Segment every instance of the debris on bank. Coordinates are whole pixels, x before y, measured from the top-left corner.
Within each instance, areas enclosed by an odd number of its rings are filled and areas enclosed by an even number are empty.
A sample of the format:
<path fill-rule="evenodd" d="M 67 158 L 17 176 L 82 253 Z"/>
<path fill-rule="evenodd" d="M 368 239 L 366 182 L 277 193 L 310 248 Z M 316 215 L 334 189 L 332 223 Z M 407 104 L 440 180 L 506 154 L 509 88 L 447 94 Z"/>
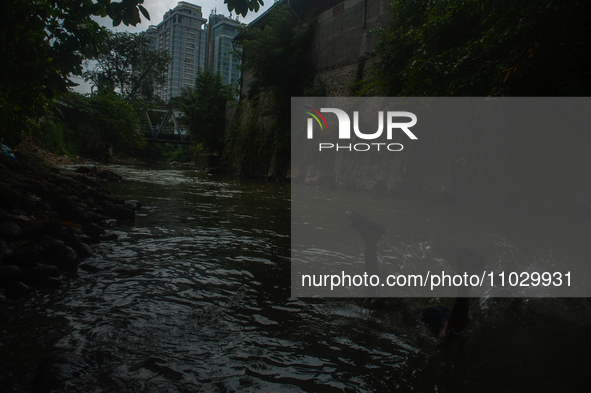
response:
<path fill-rule="evenodd" d="M 92 167 L 82 166 L 75 170 L 76 173 L 84 175 L 93 179 L 96 181 L 101 181 L 118 182 L 122 180 L 122 176 L 119 175 L 110 169 L 106 169 L 96 166 Z"/>
<path fill-rule="evenodd" d="M 10 158 L 13 160 L 16 160 L 16 158 L 10 147 L 4 144 L 4 138 L 1 138 L 0 142 L 1 154 L 2 156 Z"/>

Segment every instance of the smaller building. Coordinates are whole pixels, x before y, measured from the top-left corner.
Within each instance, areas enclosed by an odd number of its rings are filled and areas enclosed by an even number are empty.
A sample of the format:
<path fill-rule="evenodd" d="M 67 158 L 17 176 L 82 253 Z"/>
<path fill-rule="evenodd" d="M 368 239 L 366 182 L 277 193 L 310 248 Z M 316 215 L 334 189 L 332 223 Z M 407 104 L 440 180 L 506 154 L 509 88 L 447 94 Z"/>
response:
<path fill-rule="evenodd" d="M 150 48 L 157 49 L 158 47 L 158 37 L 159 35 L 157 27 L 153 25 L 150 25 L 146 31 L 142 33 L 141 34 L 145 36 L 148 40 L 147 44 Z"/>

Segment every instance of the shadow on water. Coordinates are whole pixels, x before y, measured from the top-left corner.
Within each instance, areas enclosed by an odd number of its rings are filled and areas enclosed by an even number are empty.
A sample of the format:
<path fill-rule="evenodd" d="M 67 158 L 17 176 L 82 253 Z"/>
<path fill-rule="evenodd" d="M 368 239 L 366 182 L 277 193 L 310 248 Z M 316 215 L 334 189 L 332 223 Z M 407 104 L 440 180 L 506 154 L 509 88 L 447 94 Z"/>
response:
<path fill-rule="evenodd" d="M 386 309 L 368 309 L 362 299 L 300 299 L 290 297 L 290 185 L 215 176 L 169 167 L 122 167 L 112 168 L 125 177 L 125 182 L 106 185 L 124 198 L 141 200 L 143 207 L 133 225 L 114 228 L 120 240 L 97 245 L 97 255 L 86 261 L 99 269 L 95 274 L 80 270 L 62 289 L 36 294 L 24 303 L 6 305 L 2 310 L 1 373 L 6 391 L 28 391 L 38 363 L 50 353 L 69 352 L 82 356 L 88 366 L 67 382 L 63 392 L 307 391 L 311 392 L 376 391 L 454 392 L 459 391 L 577 391 L 587 386 L 585 373 L 589 366 L 591 307 L 587 299 L 479 299 L 471 302 L 472 324 L 449 351 L 441 351 L 418 316 L 419 310 L 432 304 L 449 304 L 451 299 L 390 299 Z M 418 224 L 392 234 L 380 246 L 380 259 L 386 263 L 416 258 L 446 259 L 436 252 L 437 241 L 422 235 L 424 220 Z M 339 222 L 322 226 L 325 232 L 342 225 L 347 246 L 339 257 L 352 264 L 362 262 L 361 247 L 338 206 Z M 521 249 L 503 238 L 493 247 L 510 255 Z M 457 220 L 475 226 L 471 210 Z M 416 218 L 412 210 L 399 203 L 400 214 Z M 482 226 L 472 232 L 495 234 L 495 229 Z"/>

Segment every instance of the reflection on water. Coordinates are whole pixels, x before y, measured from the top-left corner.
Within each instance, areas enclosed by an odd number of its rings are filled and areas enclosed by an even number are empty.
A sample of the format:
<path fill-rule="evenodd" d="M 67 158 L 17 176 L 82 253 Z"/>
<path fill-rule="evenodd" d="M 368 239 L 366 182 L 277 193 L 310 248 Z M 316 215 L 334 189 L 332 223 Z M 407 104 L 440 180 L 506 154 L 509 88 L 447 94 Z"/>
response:
<path fill-rule="evenodd" d="M 79 353 L 89 364 L 64 389 L 69 392 L 319 391 L 409 391 L 430 392 L 453 391 L 574 391 L 585 386 L 585 374 L 590 362 L 583 357 L 590 348 L 590 303 L 585 299 L 509 299 L 473 301 L 471 311 L 474 321 L 465 338 L 447 352 L 441 351 L 416 316 L 424 306 L 449 303 L 448 299 L 391 299 L 384 309 L 370 310 L 361 299 L 299 299 L 290 297 L 290 189 L 288 185 L 216 176 L 165 166 L 161 167 L 114 167 L 127 181 L 106 185 L 124 198 L 141 200 L 143 207 L 134 225 L 115 228 L 119 241 L 97 245 L 97 255 L 86 261 L 100 269 L 96 274 L 80 271 L 60 290 L 38 293 L 31 299 L 6 310 L 0 323 L 2 383 L 13 391 L 27 390 L 38 362 L 53 352 Z M 465 235 L 443 227 L 437 235 L 438 215 L 450 218 L 440 205 L 422 204 L 422 215 L 407 201 L 392 201 L 389 209 L 406 218 L 403 231 L 393 231 L 379 247 L 384 262 L 420 257 L 447 261 L 437 237 L 459 238 Z M 322 205 L 332 194 L 314 190 L 324 212 L 340 219 L 319 221 L 318 213 L 306 218 L 315 231 L 336 231 L 346 239 L 342 250 L 319 250 L 355 263 L 361 261 L 361 244 L 338 206 Z M 494 223 L 478 223 L 474 210 L 453 208 L 454 229 L 470 226 L 472 235 L 493 238 L 497 231 Z M 525 253 L 512 240 L 499 238 L 490 253 L 514 255 L 517 262 Z M 359 196 L 361 204 L 375 205 L 376 197 Z M 426 231 L 427 219 L 437 223 Z M 547 248 L 548 257 L 554 257 L 552 247 Z"/>

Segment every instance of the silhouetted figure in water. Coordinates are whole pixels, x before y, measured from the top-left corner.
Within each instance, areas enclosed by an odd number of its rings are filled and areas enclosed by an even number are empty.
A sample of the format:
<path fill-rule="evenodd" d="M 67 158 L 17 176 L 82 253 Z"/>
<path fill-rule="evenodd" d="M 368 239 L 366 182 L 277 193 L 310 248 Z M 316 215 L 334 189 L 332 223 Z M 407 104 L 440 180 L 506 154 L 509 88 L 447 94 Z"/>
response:
<path fill-rule="evenodd" d="M 464 330 L 468 323 L 469 315 L 470 286 L 458 288 L 458 293 L 452 310 L 442 306 L 429 307 L 423 311 L 422 321 L 427 324 L 435 337 L 440 338 L 446 337 L 446 342 L 454 335 Z M 380 274 L 377 257 L 377 244 L 382 235 L 386 235 L 387 231 L 380 225 L 366 218 L 354 211 L 347 211 L 346 216 L 352 220 L 352 226 L 361 233 L 365 247 L 365 272 L 369 275 L 375 275 L 380 276 L 380 283 L 382 279 Z M 456 248 L 456 257 L 458 268 L 457 274 L 463 275 L 465 271 L 469 275 L 482 273 L 485 265 L 484 257 L 470 250 L 462 248 Z M 365 287 L 365 297 L 377 296 L 377 288 Z"/>
<path fill-rule="evenodd" d="M 375 275 L 379 276 L 381 280 L 377 257 L 377 244 L 381 236 L 386 235 L 387 231 L 383 227 L 364 217 L 360 214 L 354 211 L 348 211 L 345 213 L 348 218 L 352 220 L 352 226 L 361 233 L 365 247 L 365 272 L 370 276 Z M 365 287 L 365 296 L 377 296 L 377 288 Z"/>
<path fill-rule="evenodd" d="M 463 331 L 468 324 L 469 316 L 469 300 L 470 286 L 460 286 L 458 289 L 458 294 L 453 306 L 452 310 L 442 306 L 430 307 L 424 310 L 422 320 L 428 326 L 435 337 L 440 338 L 445 337 L 449 339 L 453 334 L 457 334 Z M 468 275 L 479 274 L 483 271 L 485 264 L 484 258 L 478 254 L 470 250 L 462 248 L 456 248 L 456 258 L 458 266 L 458 274 L 463 275 L 465 271 Z"/>

